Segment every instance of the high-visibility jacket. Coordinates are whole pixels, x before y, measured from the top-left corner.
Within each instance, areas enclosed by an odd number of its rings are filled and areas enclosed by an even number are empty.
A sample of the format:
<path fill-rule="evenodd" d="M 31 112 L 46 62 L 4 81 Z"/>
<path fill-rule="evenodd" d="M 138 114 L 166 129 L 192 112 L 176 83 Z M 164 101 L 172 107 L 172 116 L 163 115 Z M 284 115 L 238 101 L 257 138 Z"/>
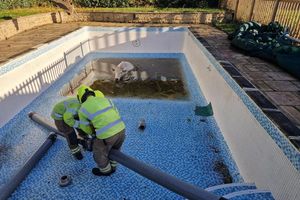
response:
<path fill-rule="evenodd" d="M 90 135 L 94 135 L 95 134 L 98 139 L 105 139 L 111 137 L 116 134 L 125 129 L 125 125 L 121 118 L 117 109 L 114 105 L 111 100 L 103 97 L 99 97 L 89 96 L 85 102 L 81 104 L 81 106 L 78 112 L 79 118 L 82 123 L 80 125 L 80 129 L 86 133 Z M 87 125 L 89 122 L 91 126 Z"/>
<path fill-rule="evenodd" d="M 55 105 L 52 111 L 51 116 L 53 119 L 58 120 L 62 120 L 69 126 L 74 128 L 78 128 L 80 123 L 78 119 L 76 120 L 78 113 L 78 111 L 80 107 L 80 102 L 76 99 L 78 98 L 67 98 L 69 99 L 60 102 Z"/>

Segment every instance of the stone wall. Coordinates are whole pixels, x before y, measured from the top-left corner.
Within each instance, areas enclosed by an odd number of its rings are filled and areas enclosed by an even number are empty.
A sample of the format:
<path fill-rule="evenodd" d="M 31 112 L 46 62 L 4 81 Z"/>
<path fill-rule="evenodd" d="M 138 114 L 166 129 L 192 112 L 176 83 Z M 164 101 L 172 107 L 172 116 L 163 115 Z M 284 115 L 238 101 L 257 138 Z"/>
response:
<path fill-rule="evenodd" d="M 5 21 L 0 23 L 0 40 L 3 40 L 23 31 L 31 29 L 35 27 L 40 26 L 47 24 L 54 23 L 63 23 L 79 21 L 90 21 L 105 22 L 128 23 L 146 23 L 187 24 L 208 24 L 214 21 L 231 20 L 231 15 L 224 12 L 216 13 L 196 12 L 198 13 L 160 13 L 156 12 L 140 13 L 130 13 L 108 12 L 82 12 L 77 15 L 70 16 L 65 13 L 61 12 L 55 12 L 53 13 L 46 13 L 33 15 Z"/>
<path fill-rule="evenodd" d="M 39 26 L 52 23 L 56 23 L 59 22 L 57 16 L 58 18 L 58 13 L 44 13 L 40 14 L 32 15 L 30 16 L 20 17 L 16 19 L 8 20 L 4 21 L 0 23 L 0 40 L 3 40 L 8 38 L 16 34 L 33 28 Z"/>

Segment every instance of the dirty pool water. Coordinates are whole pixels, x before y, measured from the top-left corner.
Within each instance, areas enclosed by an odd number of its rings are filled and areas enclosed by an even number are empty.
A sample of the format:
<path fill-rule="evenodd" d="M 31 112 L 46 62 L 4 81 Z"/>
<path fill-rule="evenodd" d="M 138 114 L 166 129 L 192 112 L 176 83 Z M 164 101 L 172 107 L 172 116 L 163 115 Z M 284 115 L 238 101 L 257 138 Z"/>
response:
<path fill-rule="evenodd" d="M 165 99 L 187 99 L 188 94 L 185 81 L 183 77 L 182 68 L 180 60 L 175 58 L 105 58 L 94 60 L 87 64 L 85 68 L 79 76 L 84 78 L 78 79 L 76 75 L 71 82 L 72 86 L 67 91 L 62 94 L 71 96 L 79 85 L 78 80 L 81 84 L 83 83 L 90 86 L 92 89 L 101 91 L 108 96 L 113 97 L 131 97 L 142 98 Z M 133 75 L 135 79 L 128 82 L 116 82 L 114 78 L 114 70 L 121 61 L 132 63 L 135 68 Z"/>

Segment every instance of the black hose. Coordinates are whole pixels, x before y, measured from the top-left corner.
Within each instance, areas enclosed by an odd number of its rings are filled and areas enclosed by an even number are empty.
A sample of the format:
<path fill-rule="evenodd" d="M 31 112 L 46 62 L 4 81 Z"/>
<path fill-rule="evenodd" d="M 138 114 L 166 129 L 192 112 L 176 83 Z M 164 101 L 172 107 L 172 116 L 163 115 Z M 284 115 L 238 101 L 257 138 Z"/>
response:
<path fill-rule="evenodd" d="M 36 164 L 45 154 L 55 141 L 56 139 L 56 134 L 52 133 L 53 134 L 50 134 L 46 140 L 41 146 L 33 155 L 24 165 L 9 182 L 4 185 L 0 190 L 0 200 L 4 200 L 8 199 L 18 186 L 26 177 L 30 172 Z"/>
<path fill-rule="evenodd" d="M 167 174 L 146 164 L 127 155 L 119 151 L 113 149 L 110 153 L 109 158 L 116 161 L 128 168 L 156 183 L 188 199 L 194 200 L 227 200 L 224 198 L 216 195 L 193 185 L 182 181 L 173 176 Z M 57 133 L 59 132 L 54 126 L 50 124 L 50 122 L 42 117 L 36 113 L 31 112 L 29 116 L 32 120 L 45 127 Z"/>

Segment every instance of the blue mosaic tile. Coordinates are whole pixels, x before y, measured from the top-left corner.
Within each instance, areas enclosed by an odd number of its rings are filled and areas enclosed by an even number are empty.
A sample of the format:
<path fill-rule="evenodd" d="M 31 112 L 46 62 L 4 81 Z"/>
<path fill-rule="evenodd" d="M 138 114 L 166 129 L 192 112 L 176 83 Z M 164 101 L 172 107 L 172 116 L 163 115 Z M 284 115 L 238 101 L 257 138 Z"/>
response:
<path fill-rule="evenodd" d="M 256 189 L 256 186 L 253 184 L 237 183 L 239 184 L 228 184 L 220 185 L 220 187 L 217 186 L 217 188 L 209 188 L 205 190 L 212 192 L 217 195 L 222 196 L 235 192 L 246 190 L 252 189 L 250 190 Z"/>
<path fill-rule="evenodd" d="M 226 198 L 230 200 L 275 200 L 271 193 L 267 191 L 253 190 L 248 190 L 240 192 L 236 192 L 223 196 Z"/>
<path fill-rule="evenodd" d="M 113 100 L 120 112 L 122 117 L 126 124 L 126 132 L 127 136 L 122 151 L 180 179 L 203 188 L 223 184 L 223 176 L 212 168 L 216 162 L 224 162 L 235 182 L 242 180 L 228 148 L 214 118 L 210 117 L 203 123 L 194 113 L 195 105 L 206 105 L 207 103 L 183 54 L 105 54 L 93 53 L 88 55 L 68 71 L 6 125 L 0 129 L 0 145 L 9 147 L 4 154 L 6 159 L 1 163 L 0 174 L 0 186 L 6 183 L 9 179 L 22 165 L 42 143 L 50 132 L 32 122 L 27 116 L 27 112 L 34 111 L 49 118 L 52 107 L 55 103 L 64 98 L 58 95 L 60 88 L 86 65 L 90 60 L 106 56 L 127 57 L 165 57 L 178 58 L 182 63 L 184 76 L 189 77 L 187 84 L 190 94 L 190 99 L 183 101 L 170 101 L 166 100 L 113 98 Z M 85 151 L 83 161 L 75 161 L 67 148 L 66 140 L 58 139 L 45 156 L 37 165 L 12 196 L 11 199 L 133 199 L 181 199 L 183 198 L 159 186 L 124 167 L 120 166 L 115 174 L 110 177 L 96 177 L 91 174 L 91 170 L 95 165 L 91 153 Z M 62 175 L 70 175 L 73 181 L 71 185 L 65 188 L 59 188 L 58 181 Z M 137 127 L 141 118 L 145 119 L 147 127 L 142 133 Z"/>

